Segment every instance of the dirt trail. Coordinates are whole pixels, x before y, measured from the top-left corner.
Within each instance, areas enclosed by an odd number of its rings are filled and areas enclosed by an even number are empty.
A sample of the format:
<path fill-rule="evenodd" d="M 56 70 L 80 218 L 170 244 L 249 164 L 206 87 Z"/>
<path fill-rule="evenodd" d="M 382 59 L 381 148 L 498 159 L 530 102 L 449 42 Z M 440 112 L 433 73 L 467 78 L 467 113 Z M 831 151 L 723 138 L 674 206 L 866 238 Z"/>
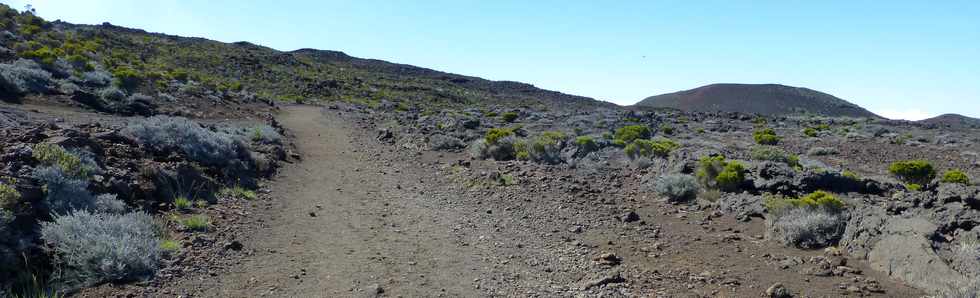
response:
<path fill-rule="evenodd" d="M 282 205 L 265 229 L 256 231 L 247 242 L 255 252 L 236 268 L 212 280 L 213 286 L 205 296 L 237 297 L 273 296 L 278 297 L 328 297 L 373 296 L 379 292 L 410 297 L 443 295 L 453 297 L 476 296 L 469 282 L 481 266 L 474 258 L 451 241 L 448 227 L 440 219 L 451 215 L 434 212 L 425 208 L 415 187 L 421 181 L 409 171 L 379 169 L 372 158 L 356 148 L 349 134 L 347 124 L 335 114 L 323 113 L 321 108 L 306 106 L 286 107 L 279 118 L 282 124 L 295 135 L 299 150 L 303 155 L 303 161 L 286 168 L 271 188 L 271 192 Z"/>

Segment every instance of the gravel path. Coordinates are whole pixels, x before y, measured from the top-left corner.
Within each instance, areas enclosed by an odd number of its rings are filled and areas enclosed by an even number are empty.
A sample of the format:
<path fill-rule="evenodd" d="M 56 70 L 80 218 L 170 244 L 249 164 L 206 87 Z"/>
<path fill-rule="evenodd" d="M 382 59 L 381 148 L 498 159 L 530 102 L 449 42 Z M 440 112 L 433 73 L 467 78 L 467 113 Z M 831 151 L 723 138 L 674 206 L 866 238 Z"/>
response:
<path fill-rule="evenodd" d="M 442 295 L 454 297 L 474 296 L 473 288 L 460 280 L 468 280 L 481 265 L 449 240 L 448 229 L 439 218 L 451 218 L 433 211 L 416 202 L 420 196 L 411 190 L 419 181 L 413 174 L 400 171 L 388 173 L 374 168 L 369 159 L 353 145 L 344 121 L 335 116 L 325 117 L 319 108 L 307 106 L 288 107 L 280 117 L 281 123 L 295 135 L 299 151 L 305 156 L 302 162 L 286 168 L 270 190 L 283 204 L 281 213 L 273 218 L 266 229 L 255 231 L 254 238 L 249 240 L 256 252 L 230 273 L 215 278 L 213 288 L 204 296 L 251 297 L 258 295 L 286 297 L 327 297 L 372 296 L 384 291 L 410 297 Z"/>

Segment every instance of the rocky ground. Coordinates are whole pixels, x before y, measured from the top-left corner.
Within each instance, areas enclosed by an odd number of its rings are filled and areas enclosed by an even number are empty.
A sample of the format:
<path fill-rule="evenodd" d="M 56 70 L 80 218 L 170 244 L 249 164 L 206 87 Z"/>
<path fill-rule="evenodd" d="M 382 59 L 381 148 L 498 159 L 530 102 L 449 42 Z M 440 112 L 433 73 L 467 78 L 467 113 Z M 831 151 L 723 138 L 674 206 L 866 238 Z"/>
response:
<path fill-rule="evenodd" d="M 161 269 L 148 280 L 124 283 L 104 283 L 73 293 L 78 296 L 220 297 L 357 296 L 631 297 L 635 296 L 698 297 L 792 296 L 811 297 L 863 296 L 920 297 L 931 295 L 964 296 L 949 289 L 968 288 L 977 275 L 975 253 L 976 187 L 931 181 L 918 191 L 907 190 L 905 184 L 887 172 L 889 162 L 911 159 L 928 159 L 940 172 L 957 167 L 977 178 L 976 131 L 935 129 L 910 123 L 818 118 L 757 118 L 750 115 L 606 110 L 595 112 L 519 111 L 513 123 L 486 111 L 447 111 L 434 115 L 342 104 L 322 106 L 288 106 L 264 122 L 282 129 L 287 145 L 257 150 L 290 162 L 263 173 L 278 173 L 269 180 L 255 180 L 255 198 L 219 194 L 208 204 L 189 212 L 210 215 L 213 227 L 205 231 L 187 230 L 174 220 L 165 225 L 181 248 L 165 257 Z M 133 175 L 140 167 L 165 166 L 179 171 L 181 159 L 150 154 L 118 132 L 131 118 L 83 112 L 71 107 L 30 104 L 4 107 L 5 129 L 15 135 L 4 148 L 5 160 L 17 160 L 17 143 L 55 142 L 71 148 L 83 140 L 116 150 L 96 151 L 111 181 Z M 768 194 L 802 195 L 819 190 L 832 191 L 846 203 L 846 226 L 831 245 L 802 249 L 779 241 L 771 229 L 772 216 L 764 203 Z M 571 135 L 595 137 L 601 144 L 584 155 L 570 141 L 557 152 L 557 162 L 482 159 L 473 149 L 490 128 L 519 126 L 514 134 L 531 139 L 545 131 L 559 130 Z M 746 163 L 746 179 L 738 190 L 718 191 L 703 189 L 693 201 L 673 202 L 654 189 L 657 178 L 670 173 L 692 173 L 699 157 L 716 153 Z M 602 135 L 631 124 L 657 128 L 654 134 L 679 143 L 667 156 L 632 158 Z M 753 158 L 753 134 L 762 124 L 783 138 L 776 147 L 800 157 L 796 166 Z M 153 199 L 126 202 L 168 218 L 188 212 L 172 210 L 167 194 L 158 197 L 144 185 L 127 196 Z M 108 182 L 92 186 L 99 192 L 119 192 Z M 802 129 L 828 123 L 813 136 L 804 136 Z M 247 117 L 220 123 L 252 124 Z M 17 174 L 15 163 L 8 163 L 6 173 Z M 224 179 L 216 172 L 204 172 L 205 177 Z"/>
<path fill-rule="evenodd" d="M 959 266 L 957 240 L 970 232 L 969 198 L 950 199 L 951 186 L 937 185 L 934 190 L 910 194 L 884 170 L 888 161 L 927 156 L 939 166 L 970 164 L 962 147 L 938 141 L 895 143 L 896 134 L 865 137 L 827 134 L 816 140 L 793 136 L 794 128 L 776 129 L 785 138 L 782 147 L 803 154 L 801 163 L 854 171 L 863 177 L 852 190 L 839 193 L 852 209 L 847 229 L 837 246 L 807 250 L 789 247 L 767 237 L 766 211 L 760 195 L 778 184 L 792 192 L 826 187 L 805 170 L 777 183 L 754 176 L 756 188 L 737 193 L 722 193 L 716 202 L 704 197 L 687 204 L 673 204 L 649 189 L 651 179 L 682 165 L 683 148 L 667 159 L 653 160 L 643 167 L 611 147 L 593 164 L 580 163 L 551 165 L 519 160 L 501 161 L 475 159 L 463 149 L 432 150 L 432 134 L 446 134 L 444 128 L 426 132 L 425 118 L 408 118 L 415 123 L 406 123 L 406 113 L 385 112 L 343 105 L 324 108 L 295 105 L 278 117 L 295 136 L 303 161 L 287 167 L 269 187 L 261 202 L 242 206 L 227 232 L 188 239 L 213 255 L 173 269 L 181 278 L 157 278 L 148 285 L 109 286 L 103 289 L 141 295 L 224 296 L 538 296 L 776 296 L 784 292 L 807 297 L 865 296 L 920 297 L 950 287 L 922 274 L 945 274 L 940 282 L 971 273 Z M 736 158 L 750 159 L 743 150 L 750 146 L 753 117 L 720 115 L 710 119 L 689 120 L 687 129 L 693 132 L 703 126 L 706 136 L 674 134 L 690 150 L 716 149 Z M 882 123 L 882 128 L 939 139 L 949 133 Z M 807 156 L 805 151 L 818 144 L 838 149 L 835 155 Z M 562 127 L 542 120 L 520 122 L 533 131 L 535 126 Z M 506 125 L 482 118 L 483 127 Z M 959 145 L 969 141 L 970 132 L 964 132 Z M 932 197 L 945 198 L 927 205 L 922 202 Z M 749 171 L 771 166 L 761 162 Z M 942 239 L 930 238 L 945 232 Z"/>

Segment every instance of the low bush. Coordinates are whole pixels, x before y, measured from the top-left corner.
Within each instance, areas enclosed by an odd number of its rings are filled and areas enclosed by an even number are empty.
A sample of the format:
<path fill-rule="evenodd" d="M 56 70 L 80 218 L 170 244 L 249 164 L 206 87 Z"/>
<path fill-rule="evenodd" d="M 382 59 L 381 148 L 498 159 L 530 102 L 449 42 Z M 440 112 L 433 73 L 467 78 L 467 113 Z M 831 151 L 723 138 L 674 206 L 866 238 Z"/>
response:
<path fill-rule="evenodd" d="M 96 87 L 106 87 L 112 83 L 112 75 L 106 71 L 100 70 L 94 70 L 92 71 L 84 72 L 78 77 L 77 82 L 83 84 Z"/>
<path fill-rule="evenodd" d="M 969 176 L 963 171 L 954 169 L 955 170 L 950 170 L 945 172 L 942 177 L 941 180 L 942 183 L 956 183 L 966 185 L 970 185 L 971 183 Z"/>
<path fill-rule="evenodd" d="M 51 81 L 51 74 L 43 69 L 34 61 L 24 59 L 20 59 L 8 64 L 0 64 L 0 95 L 19 96 L 29 93 L 43 93 L 50 89 Z"/>
<path fill-rule="evenodd" d="M 164 152 L 178 148 L 191 160 L 207 165 L 224 166 L 244 155 L 247 151 L 242 143 L 234 140 L 230 135 L 213 131 L 205 128 L 195 122 L 181 117 L 156 116 L 145 119 L 134 121 L 124 131 L 135 137 L 145 146 L 158 152 Z"/>
<path fill-rule="evenodd" d="M 737 191 L 745 180 L 745 169 L 744 165 L 736 161 L 731 161 L 727 162 L 722 172 L 721 171 L 715 179 L 719 189 L 727 191 Z"/>
<path fill-rule="evenodd" d="M 0 183 L 0 209 L 10 209 L 12 206 L 20 201 L 21 195 L 16 189 L 3 183 Z"/>
<path fill-rule="evenodd" d="M 834 195 L 824 191 L 817 191 L 800 198 L 788 198 L 772 196 L 766 198 L 764 205 L 769 213 L 777 215 L 789 209 L 798 208 L 823 209 L 832 212 L 841 212 L 844 208 L 844 203 Z"/>
<path fill-rule="evenodd" d="M 95 208 L 96 198 L 90 194 L 87 188 L 89 183 L 86 179 L 64 173 L 60 168 L 49 166 L 43 166 L 34 169 L 33 178 L 41 182 L 44 186 L 45 198 L 44 202 L 50 212 L 57 214 L 66 214 L 76 210 L 91 210 Z"/>
<path fill-rule="evenodd" d="M 78 152 L 71 152 L 58 145 L 53 144 L 41 143 L 33 147 L 32 157 L 44 165 L 56 167 L 66 174 L 78 178 L 85 178 L 99 170 L 94 158 L 89 154 Z"/>
<path fill-rule="evenodd" d="M 94 204 L 94 210 L 97 211 L 106 213 L 119 214 L 125 213 L 128 209 L 126 203 L 118 199 L 116 195 L 112 194 L 104 194 L 96 196 Z"/>
<path fill-rule="evenodd" d="M 785 245 L 788 245 L 806 249 L 812 249 L 825 247 L 836 244 L 840 240 L 846 225 L 846 218 L 841 214 L 818 210 L 799 208 L 793 208 L 777 218 L 772 219 L 771 227 L 773 238 Z"/>
<path fill-rule="evenodd" d="M 112 70 L 112 76 L 116 79 L 115 83 L 118 87 L 123 88 L 128 90 L 132 90 L 136 88 L 141 84 L 144 79 L 144 75 L 141 73 L 131 68 L 127 67 L 121 67 Z"/>
<path fill-rule="evenodd" d="M 693 176 L 676 174 L 677 175 L 667 175 L 659 177 L 656 182 L 654 189 L 659 194 L 667 197 L 670 202 L 683 202 L 688 201 L 696 197 L 699 190 L 697 179 Z"/>
<path fill-rule="evenodd" d="M 584 155 L 588 153 L 593 151 L 598 150 L 599 146 L 592 137 L 588 136 L 580 136 L 575 139 L 575 143 L 578 149 L 580 155 Z"/>
<path fill-rule="evenodd" d="M 496 144 L 500 140 L 506 137 L 513 136 L 514 133 L 512 129 L 506 128 L 490 128 L 486 133 L 484 138 L 488 144 Z"/>
<path fill-rule="evenodd" d="M 429 147 L 435 150 L 451 150 L 463 148 L 466 146 L 464 142 L 458 138 L 450 136 L 440 134 L 436 134 L 429 137 Z"/>
<path fill-rule="evenodd" d="M 108 102 L 120 102 L 124 101 L 127 97 L 126 93 L 122 90 L 113 86 L 111 86 L 106 88 L 99 91 L 99 97 L 104 100 Z"/>
<path fill-rule="evenodd" d="M 624 146 L 636 140 L 641 139 L 649 139 L 652 135 L 652 133 L 648 126 L 642 125 L 630 125 L 619 128 L 615 131 L 614 138 L 614 143 Z"/>
<path fill-rule="evenodd" d="M 251 129 L 250 137 L 251 141 L 264 144 L 281 144 L 282 137 L 275 128 L 268 125 L 257 125 Z"/>
<path fill-rule="evenodd" d="M 767 197 L 764 205 L 771 216 L 766 220 L 770 235 L 782 244 L 808 249 L 824 247 L 835 244 L 840 238 L 846 226 L 846 218 L 843 214 L 845 206 L 843 202 L 832 194 L 822 191 L 818 191 L 798 199 L 773 196 Z"/>
<path fill-rule="evenodd" d="M 640 157 L 656 157 L 665 158 L 669 156 L 670 152 L 680 147 L 680 145 L 673 141 L 668 139 L 657 139 L 649 140 L 639 139 L 627 144 L 624 150 L 627 156 L 634 159 Z"/>
<path fill-rule="evenodd" d="M 92 213 L 83 210 L 55 217 L 54 222 L 42 223 L 41 236 L 51 251 L 57 271 L 53 279 L 69 288 L 85 286 L 103 282 L 127 281 L 151 277 L 160 266 L 160 242 L 158 238 L 158 228 L 154 225 L 152 216 L 141 212 L 122 214 Z"/>
<path fill-rule="evenodd" d="M 756 146 L 751 149 L 750 155 L 753 160 L 766 161 L 770 161 L 784 163 L 792 167 L 799 167 L 799 158 L 797 155 L 788 153 L 776 147 L 770 146 Z"/>
<path fill-rule="evenodd" d="M 248 200 L 253 200 L 257 199 L 257 194 L 253 191 L 246 188 L 242 186 L 235 186 L 233 187 L 228 187 L 221 190 L 220 193 L 221 195 L 233 197 L 238 198 L 242 198 Z"/>
<path fill-rule="evenodd" d="M 927 184 L 936 177 L 936 172 L 932 165 L 928 161 L 922 160 L 909 160 L 907 161 L 900 161 L 892 163 L 889 167 L 889 172 L 896 176 L 900 179 L 907 183 L 924 185 Z"/>
<path fill-rule="evenodd" d="M 210 218 L 205 215 L 192 215 L 180 220 L 180 224 L 184 226 L 186 229 L 196 231 L 206 231 L 210 227 L 211 223 Z"/>
<path fill-rule="evenodd" d="M 561 151 L 564 147 L 567 137 L 564 133 L 556 131 L 547 131 L 534 139 L 530 146 L 529 156 L 532 160 L 543 163 L 553 164 L 560 163 L 561 159 L 560 155 Z"/>
<path fill-rule="evenodd" d="M 762 145 L 776 145 L 780 142 L 781 138 L 777 135 L 773 129 L 769 128 L 763 128 L 765 129 L 760 129 L 753 132 L 753 137 L 756 143 Z"/>
<path fill-rule="evenodd" d="M 180 210 L 185 210 L 190 208 L 192 204 L 190 199 L 183 196 L 181 196 L 174 199 L 174 207 Z"/>
<path fill-rule="evenodd" d="M 712 189 L 718 189 L 726 191 L 734 191 L 739 189 L 745 179 L 745 169 L 744 165 L 736 161 L 726 161 L 724 156 L 704 156 L 699 160 L 696 175 L 699 182 L 707 188 Z"/>
<path fill-rule="evenodd" d="M 518 117 L 519 117 L 518 113 L 514 112 L 506 112 L 501 115 L 501 119 L 506 122 L 511 123 L 515 122 Z"/>
<path fill-rule="evenodd" d="M 667 124 L 664 124 L 660 126 L 660 128 L 661 132 L 667 135 L 673 135 L 675 132 L 675 128 Z"/>

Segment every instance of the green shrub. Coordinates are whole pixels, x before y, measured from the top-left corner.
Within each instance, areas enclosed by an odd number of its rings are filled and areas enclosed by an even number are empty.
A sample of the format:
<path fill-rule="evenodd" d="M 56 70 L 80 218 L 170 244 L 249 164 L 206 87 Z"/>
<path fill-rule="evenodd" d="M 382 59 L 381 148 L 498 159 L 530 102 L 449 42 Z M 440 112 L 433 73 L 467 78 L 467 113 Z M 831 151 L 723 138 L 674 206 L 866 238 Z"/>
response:
<path fill-rule="evenodd" d="M 736 161 L 726 161 L 724 156 L 704 156 L 699 160 L 696 175 L 699 181 L 707 188 L 718 189 L 726 191 L 734 191 L 738 189 L 744 181 L 745 177 L 745 169 L 744 165 Z"/>
<path fill-rule="evenodd" d="M 88 177 L 89 175 L 98 170 L 93 160 L 85 160 L 79 154 L 70 152 L 62 147 L 54 144 L 41 143 L 34 146 L 32 156 L 41 163 L 45 165 L 56 167 L 66 174 L 73 177 L 82 178 Z"/>
<path fill-rule="evenodd" d="M 58 57 L 54 50 L 53 50 L 47 46 L 43 46 L 37 49 L 28 51 L 21 53 L 21 57 L 34 60 L 41 64 L 49 66 L 54 64 Z"/>
<path fill-rule="evenodd" d="M 797 155 L 788 153 L 776 147 L 768 146 L 758 146 L 753 148 L 752 149 L 750 155 L 753 160 L 767 161 L 771 161 L 784 163 L 792 167 L 799 167 L 799 158 Z"/>
<path fill-rule="evenodd" d="M 175 208 L 183 210 L 190 208 L 191 204 L 191 201 L 185 197 L 181 196 L 174 199 L 174 204 Z"/>
<path fill-rule="evenodd" d="M 20 201 L 21 195 L 16 189 L 3 183 L 0 183 L 0 209 L 8 209 Z"/>
<path fill-rule="evenodd" d="M 922 185 L 914 183 L 909 183 L 905 185 L 906 189 L 910 191 L 921 191 L 922 189 Z"/>
<path fill-rule="evenodd" d="M 842 176 L 849 179 L 856 181 L 860 181 L 861 180 L 860 176 L 856 173 L 852 171 L 848 170 L 844 170 L 842 173 Z"/>
<path fill-rule="evenodd" d="M 630 158 L 645 157 L 649 157 L 653 156 L 663 158 L 668 157 L 671 151 L 681 146 L 674 141 L 667 139 L 656 139 L 650 140 L 638 139 L 628 144 L 625 148 L 625 152 Z"/>
<path fill-rule="evenodd" d="M 563 133 L 558 131 L 548 131 L 535 138 L 530 147 L 529 154 L 530 158 L 538 162 L 551 163 L 557 163 L 561 161 L 560 154 L 567 136 Z"/>
<path fill-rule="evenodd" d="M 484 116 L 490 118 L 499 116 L 498 115 L 498 113 L 493 111 L 489 111 L 484 114 Z"/>
<path fill-rule="evenodd" d="M 144 77 L 141 73 L 131 68 L 127 67 L 122 67 L 113 69 L 112 74 L 116 81 L 117 86 L 121 88 L 129 89 L 130 90 L 134 89 L 140 85 Z"/>
<path fill-rule="evenodd" d="M 206 231 L 210 227 L 211 223 L 209 217 L 205 215 L 192 215 L 180 220 L 180 224 L 186 228 L 190 230 L 199 231 Z"/>
<path fill-rule="evenodd" d="M 696 172 L 696 176 L 701 184 L 708 188 L 716 188 L 716 183 L 715 179 L 724 168 L 726 163 L 724 156 L 702 156 L 698 163 L 698 168 Z"/>
<path fill-rule="evenodd" d="M 625 145 L 639 139 L 646 139 L 652 137 L 652 133 L 648 126 L 642 125 L 630 125 L 619 128 L 615 132 L 614 141 Z"/>
<path fill-rule="evenodd" d="M 222 189 L 219 193 L 224 196 L 228 196 L 238 198 L 242 198 L 248 200 L 253 200 L 257 199 L 257 194 L 253 191 L 245 188 L 241 186 L 235 186 L 233 187 L 229 187 Z"/>
<path fill-rule="evenodd" d="M 501 139 L 505 137 L 512 136 L 514 133 L 512 129 L 506 128 L 492 128 L 485 133 L 485 139 L 488 144 L 495 144 Z"/>
<path fill-rule="evenodd" d="M 813 138 L 818 137 L 818 132 L 816 129 L 809 127 L 808 127 L 803 130 L 803 135 L 807 137 Z"/>
<path fill-rule="evenodd" d="M 595 141 L 592 137 L 588 136 L 580 136 L 575 139 L 575 141 L 576 145 L 580 148 L 593 148 L 597 147 L 597 145 Z"/>
<path fill-rule="evenodd" d="M 845 206 L 844 202 L 829 192 L 823 191 L 816 191 L 800 198 L 786 198 L 778 196 L 768 196 L 763 203 L 769 213 L 778 214 L 790 208 L 801 208 L 824 209 L 836 212 L 842 211 Z"/>
<path fill-rule="evenodd" d="M 181 246 L 179 241 L 167 239 L 168 240 L 162 240 L 160 243 L 160 249 L 164 251 L 171 252 L 176 252 L 180 250 Z"/>
<path fill-rule="evenodd" d="M 663 124 L 660 128 L 663 133 L 667 135 L 673 135 L 675 132 L 675 128 L 667 124 Z"/>
<path fill-rule="evenodd" d="M 519 160 L 528 160 L 531 158 L 527 143 L 522 140 L 516 140 L 513 145 L 514 150 L 515 158 Z"/>
<path fill-rule="evenodd" d="M 905 182 L 923 185 L 928 183 L 936 177 L 936 172 L 932 165 L 928 161 L 922 160 L 908 160 L 906 161 L 900 161 L 892 163 L 889 167 L 889 172 Z"/>
<path fill-rule="evenodd" d="M 955 170 L 950 170 L 945 172 L 942 177 L 941 180 L 942 183 L 956 183 L 966 185 L 970 185 L 971 183 L 970 179 L 966 173 L 960 170 L 953 169 Z"/>
<path fill-rule="evenodd" d="M 774 130 L 770 128 L 766 128 L 764 129 L 757 130 L 753 133 L 753 137 L 756 143 L 763 145 L 774 145 L 778 144 L 781 139 L 779 136 L 777 136 Z"/>
<path fill-rule="evenodd" d="M 501 119 L 506 122 L 510 123 L 515 122 L 519 115 L 515 112 L 506 112 L 501 115 Z"/>
<path fill-rule="evenodd" d="M 727 162 L 722 172 L 721 171 L 715 179 L 720 190 L 733 191 L 738 190 L 745 179 L 745 166 L 735 160 L 730 162 Z"/>

